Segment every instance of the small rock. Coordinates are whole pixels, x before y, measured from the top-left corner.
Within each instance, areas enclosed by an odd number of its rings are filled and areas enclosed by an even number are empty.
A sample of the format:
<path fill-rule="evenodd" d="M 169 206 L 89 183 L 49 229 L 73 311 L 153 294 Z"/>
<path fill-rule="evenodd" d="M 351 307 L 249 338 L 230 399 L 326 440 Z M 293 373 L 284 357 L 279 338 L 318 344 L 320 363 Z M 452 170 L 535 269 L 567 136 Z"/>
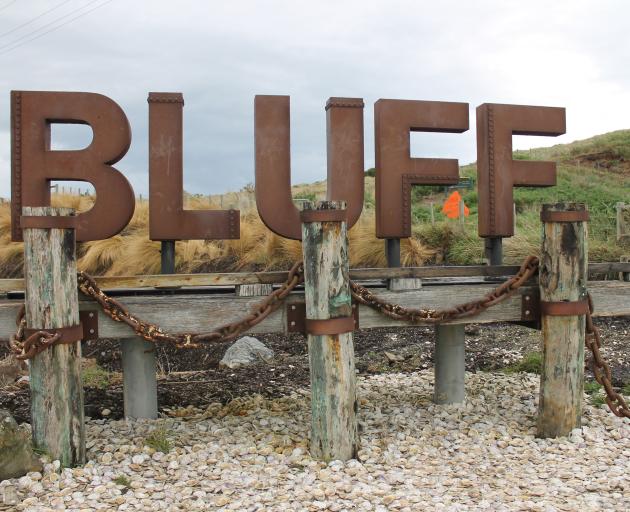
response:
<path fill-rule="evenodd" d="M 31 471 L 40 471 L 44 468 L 33 452 L 31 442 L 31 435 L 27 430 L 18 426 L 16 421 L 7 410 L 0 409 L 0 481 L 11 478 L 19 477 Z"/>
<path fill-rule="evenodd" d="M 20 501 L 15 487 L 11 485 L 6 485 L 2 490 L 2 503 L 6 505 L 17 505 Z"/>
<path fill-rule="evenodd" d="M 220 367 L 228 368 L 232 369 L 253 364 L 259 360 L 269 363 L 274 358 L 274 352 L 257 339 L 250 336 L 245 336 L 237 341 L 229 347 L 219 364 Z"/>
<path fill-rule="evenodd" d="M 465 333 L 465 334 L 472 335 L 478 335 L 480 332 L 480 328 L 478 324 L 466 324 L 464 329 Z"/>
<path fill-rule="evenodd" d="M 405 358 L 399 354 L 395 354 L 391 352 L 385 351 L 384 354 L 390 363 L 401 362 L 405 360 Z"/>
<path fill-rule="evenodd" d="M 106 417 L 110 415 L 111 414 L 111 410 L 106 408 L 101 411 L 101 416 Z"/>
<path fill-rule="evenodd" d="M 26 376 L 22 376 L 17 380 L 15 384 L 20 387 L 28 387 L 30 382 L 30 378 L 27 374 Z"/>
<path fill-rule="evenodd" d="M 135 464 L 141 464 L 144 462 L 145 458 L 145 456 L 141 454 L 137 454 L 139 455 L 134 455 L 132 458 L 132 463 Z"/>

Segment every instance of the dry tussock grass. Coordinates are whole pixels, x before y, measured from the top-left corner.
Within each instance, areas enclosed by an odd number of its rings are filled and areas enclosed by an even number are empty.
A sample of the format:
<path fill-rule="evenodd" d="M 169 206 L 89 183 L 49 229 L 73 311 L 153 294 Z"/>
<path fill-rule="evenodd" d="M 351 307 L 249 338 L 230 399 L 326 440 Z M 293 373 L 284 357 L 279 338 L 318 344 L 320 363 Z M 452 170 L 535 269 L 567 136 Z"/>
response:
<path fill-rule="evenodd" d="M 302 257 L 301 242 L 283 238 L 270 231 L 263 223 L 255 210 L 250 208 L 241 212 L 241 239 L 212 241 L 192 240 L 178 242 L 176 252 L 176 271 L 182 273 L 210 272 L 215 271 L 279 270 L 287 268 Z M 120 234 L 108 239 L 81 243 L 78 247 L 78 268 L 94 275 L 135 275 L 160 273 L 160 243 L 149 240 L 148 235 L 149 209 L 147 201 L 137 201 L 133 217 L 129 224 Z M 351 267 L 382 267 L 387 265 L 384 247 L 384 241 L 376 238 L 374 210 L 366 209 L 356 225 L 349 232 L 349 257 Z M 22 274 L 23 254 L 22 243 L 11 242 L 10 221 L 10 203 L 0 204 L 0 276 L 5 277 L 18 277 Z M 433 248 L 416 237 L 401 242 L 401 259 L 404 266 L 417 266 L 436 262 L 440 249 Z M 73 207 L 78 211 L 87 211 L 93 205 L 94 197 L 65 194 L 53 194 L 52 201 L 53 206 Z M 186 209 L 207 209 L 209 204 L 217 203 L 216 197 L 192 197 L 186 198 Z M 326 191 L 322 183 L 317 183 L 312 186 L 296 186 L 300 193 L 312 193 L 319 197 Z M 251 192 L 244 191 L 236 194 L 230 200 L 246 203 L 253 196 Z M 365 186 L 368 191 L 374 187 L 369 181 Z"/>

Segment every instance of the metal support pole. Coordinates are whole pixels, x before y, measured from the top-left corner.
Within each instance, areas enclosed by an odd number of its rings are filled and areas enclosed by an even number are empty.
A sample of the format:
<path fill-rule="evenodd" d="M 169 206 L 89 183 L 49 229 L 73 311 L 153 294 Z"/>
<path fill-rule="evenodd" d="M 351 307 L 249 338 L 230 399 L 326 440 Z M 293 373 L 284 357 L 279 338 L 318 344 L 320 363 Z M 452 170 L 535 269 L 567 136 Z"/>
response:
<path fill-rule="evenodd" d="M 156 358 L 155 345 L 138 337 L 121 339 L 121 351 L 123 376 L 124 413 L 126 418 L 131 419 L 145 418 L 156 419 L 158 409 L 157 400 Z"/>
<path fill-rule="evenodd" d="M 386 250 L 386 254 L 388 267 L 393 268 L 401 266 L 400 245 L 400 239 L 385 239 Z"/>
<path fill-rule="evenodd" d="M 121 352 L 123 371 L 124 414 L 126 418 L 134 419 L 143 418 L 153 419 L 157 418 L 158 412 L 157 385 L 157 361 L 155 345 L 136 336 L 128 338 L 121 339 Z M 175 270 L 175 241 L 161 241 L 161 274 L 173 274 Z"/>
<path fill-rule="evenodd" d="M 436 325 L 435 330 L 434 369 L 435 382 L 434 399 L 435 404 L 450 404 L 463 402 L 465 395 L 465 325 L 460 323 L 455 325 Z"/>
<path fill-rule="evenodd" d="M 485 256 L 488 261 L 488 265 L 502 265 L 503 259 L 502 237 L 490 237 L 485 239 Z"/>
<path fill-rule="evenodd" d="M 449 404 L 463 402 L 465 395 L 465 387 L 464 383 L 465 373 L 465 352 L 464 325 L 436 325 L 436 340 L 434 360 L 435 364 L 435 379 L 434 402 L 438 404 Z"/>
<path fill-rule="evenodd" d="M 161 241 L 161 274 L 175 274 L 175 240 L 169 240 L 167 241 Z"/>

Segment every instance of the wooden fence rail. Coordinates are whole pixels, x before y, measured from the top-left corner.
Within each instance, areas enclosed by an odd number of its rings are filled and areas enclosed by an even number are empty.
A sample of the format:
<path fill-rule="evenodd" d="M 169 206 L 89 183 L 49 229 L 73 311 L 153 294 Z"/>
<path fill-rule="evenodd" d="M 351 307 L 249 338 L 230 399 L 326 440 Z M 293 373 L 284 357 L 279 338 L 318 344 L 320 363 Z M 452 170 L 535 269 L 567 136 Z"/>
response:
<path fill-rule="evenodd" d="M 261 297 L 252 296 L 238 297 L 232 293 L 213 294 L 209 293 L 184 293 L 173 295 L 141 295 L 118 298 L 136 316 L 157 324 L 171 332 L 196 332 L 209 331 L 223 324 L 237 320 L 247 311 L 260 301 Z M 443 308 L 479 298 L 491 291 L 497 284 L 474 284 L 466 285 L 424 286 L 418 290 L 390 291 L 384 287 L 371 290 L 386 300 L 410 307 Z M 619 281 L 589 281 L 588 286 L 596 307 L 594 316 L 617 316 L 630 315 L 630 283 Z M 536 292 L 537 284 L 520 289 L 514 296 L 474 317 L 447 322 L 453 324 L 522 321 L 522 296 Z M 101 312 L 93 301 L 79 296 L 79 309 L 98 312 L 99 337 L 128 337 L 132 331 L 127 325 L 112 320 Z M 0 337 L 6 338 L 15 331 L 15 318 L 23 299 L 6 299 L 0 299 Z M 411 324 L 393 320 L 361 304 L 359 308 L 359 328 L 399 327 Z M 254 334 L 287 332 L 286 308 L 281 308 L 251 329 Z M 304 291 L 297 291 L 288 296 L 287 303 L 304 301 Z"/>
<path fill-rule="evenodd" d="M 288 272 L 284 271 L 266 272 L 218 273 L 184 274 L 96 277 L 96 281 L 100 288 L 106 291 L 117 290 L 153 289 L 168 288 L 219 287 L 255 284 L 279 284 L 286 280 Z M 508 265 L 492 266 L 481 265 L 477 266 L 443 266 L 384 268 L 361 268 L 349 269 L 349 279 L 357 281 L 386 280 L 396 278 L 421 278 L 427 282 L 433 279 L 442 279 L 475 278 L 481 280 L 487 277 L 504 277 L 514 275 L 520 267 L 516 265 Z M 589 278 L 616 273 L 630 272 L 630 262 L 589 263 L 588 270 Z M 18 293 L 24 290 L 24 280 L 20 278 L 13 279 L 0 279 L 0 297 L 13 293 Z"/>

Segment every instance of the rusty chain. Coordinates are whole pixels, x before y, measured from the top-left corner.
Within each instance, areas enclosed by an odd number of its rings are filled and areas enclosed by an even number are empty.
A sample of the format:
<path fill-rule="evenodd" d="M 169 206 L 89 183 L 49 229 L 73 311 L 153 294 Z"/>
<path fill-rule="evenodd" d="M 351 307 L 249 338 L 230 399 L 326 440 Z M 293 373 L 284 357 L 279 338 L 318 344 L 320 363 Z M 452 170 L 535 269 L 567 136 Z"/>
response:
<path fill-rule="evenodd" d="M 15 353 L 17 358 L 22 360 L 31 359 L 47 348 L 57 343 L 61 338 L 60 333 L 51 333 L 44 330 L 39 330 L 33 333 L 26 339 L 24 339 L 24 332 L 26 328 L 25 307 L 23 304 L 18 311 L 16 322 L 17 328 L 16 333 L 12 334 L 9 340 L 9 347 Z"/>
<path fill-rule="evenodd" d="M 78 272 L 78 287 L 83 294 L 95 300 L 106 314 L 115 321 L 125 323 L 131 327 L 137 335 L 148 341 L 172 343 L 178 348 L 194 348 L 208 342 L 219 343 L 233 340 L 259 323 L 282 304 L 284 300 L 304 279 L 303 262 L 297 262 L 290 270 L 286 281 L 254 307 L 249 314 L 237 321 L 222 326 L 213 331 L 204 333 L 167 333 L 155 324 L 144 321 L 129 312 L 125 306 L 102 291 L 93 277 L 84 272 Z M 419 324 L 436 324 L 446 321 L 474 316 L 510 297 L 538 271 L 539 261 L 536 256 L 528 256 L 516 274 L 480 299 L 442 310 L 406 308 L 397 304 L 388 302 L 378 297 L 369 290 L 355 282 L 350 281 L 351 294 L 359 303 L 376 310 L 392 319 Z M 589 311 L 586 317 L 586 329 L 585 344 L 592 354 L 591 366 L 595 379 L 606 391 L 608 408 L 617 416 L 630 418 L 630 410 L 622 395 L 614 390 L 611 381 L 611 371 L 609 365 L 603 360 L 600 352 L 601 344 L 600 331 L 592 322 L 593 302 L 589 294 Z M 41 330 L 33 333 L 24 341 L 24 332 L 26 325 L 24 304 L 21 306 L 16 319 L 17 329 L 8 342 L 17 359 L 31 359 L 47 348 L 59 342 L 61 335 Z"/>
<path fill-rule="evenodd" d="M 360 303 L 378 311 L 393 319 L 414 323 L 437 324 L 442 322 L 476 315 L 489 308 L 503 301 L 515 293 L 519 287 L 532 278 L 538 269 L 538 258 L 534 256 L 528 256 L 516 274 L 479 300 L 472 301 L 450 308 L 441 310 L 421 309 L 411 309 L 392 303 L 387 302 L 379 298 L 366 288 L 354 282 L 350 283 L 352 295 Z"/>
<path fill-rule="evenodd" d="M 213 331 L 204 333 L 169 333 L 153 323 L 147 322 L 130 313 L 127 308 L 115 299 L 104 293 L 96 283 L 95 279 L 84 272 L 79 272 L 77 276 L 79 290 L 85 295 L 95 300 L 101 307 L 104 313 L 115 321 L 125 323 L 130 326 L 137 335 L 150 342 L 164 342 L 173 344 L 178 348 L 195 348 L 210 342 L 219 343 L 233 340 L 259 323 L 279 307 L 294 288 L 303 282 L 303 263 L 298 261 L 290 270 L 286 282 L 266 297 L 251 310 L 249 314 L 237 321 L 222 326 Z M 17 324 L 17 331 L 9 340 L 9 346 L 19 360 L 30 359 L 42 351 L 58 342 L 61 336 L 43 330 L 32 334 L 27 340 L 23 340 L 26 324 L 23 305 L 18 313 Z"/>
<path fill-rule="evenodd" d="M 104 312 L 115 321 L 123 322 L 130 326 L 137 335 L 150 342 L 165 342 L 174 344 L 177 348 L 194 348 L 203 343 L 213 342 L 217 343 L 233 340 L 259 323 L 280 306 L 291 291 L 303 281 L 303 262 L 298 262 L 290 269 L 287 279 L 280 288 L 276 289 L 253 308 L 248 315 L 237 321 L 222 326 L 213 331 L 204 333 L 168 333 L 162 330 L 159 326 L 142 320 L 133 315 L 118 301 L 104 293 L 98 286 L 93 278 L 84 272 L 78 272 L 78 278 L 79 290 L 85 295 L 94 299 L 101 307 Z"/>
<path fill-rule="evenodd" d="M 603 359 L 600 352 L 601 344 L 601 340 L 599 328 L 593 322 L 592 315 L 594 307 L 591 295 L 588 293 L 588 298 L 589 310 L 586 316 L 586 329 L 585 344 L 592 354 L 591 365 L 591 369 L 597 382 L 602 385 L 606 393 L 606 401 L 609 408 L 616 416 L 630 418 L 630 409 L 627 404 L 622 395 L 613 389 L 611 379 L 612 377 L 610 367 Z"/>

